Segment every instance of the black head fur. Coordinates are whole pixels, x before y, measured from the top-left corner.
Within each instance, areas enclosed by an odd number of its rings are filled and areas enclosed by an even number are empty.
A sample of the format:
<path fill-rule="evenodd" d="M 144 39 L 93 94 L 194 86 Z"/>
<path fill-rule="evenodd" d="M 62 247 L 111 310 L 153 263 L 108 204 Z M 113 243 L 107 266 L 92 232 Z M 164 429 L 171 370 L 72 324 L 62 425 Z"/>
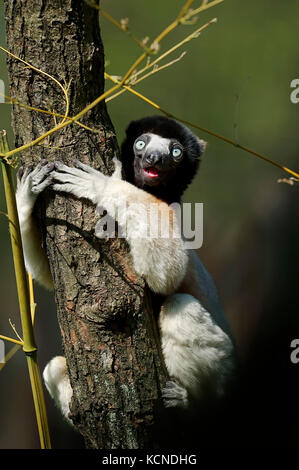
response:
<path fill-rule="evenodd" d="M 184 157 L 171 181 L 157 186 L 144 186 L 143 189 L 169 203 L 180 201 L 183 193 L 194 177 L 198 168 L 201 156 L 205 148 L 205 142 L 196 137 L 187 127 L 174 120 L 160 116 L 150 116 L 130 123 L 126 131 L 126 137 L 121 147 L 122 162 L 126 180 L 133 184 L 136 184 L 134 173 L 134 153 L 133 148 L 136 138 L 145 133 L 153 133 L 165 138 L 170 138 L 178 140 L 184 149 Z"/>

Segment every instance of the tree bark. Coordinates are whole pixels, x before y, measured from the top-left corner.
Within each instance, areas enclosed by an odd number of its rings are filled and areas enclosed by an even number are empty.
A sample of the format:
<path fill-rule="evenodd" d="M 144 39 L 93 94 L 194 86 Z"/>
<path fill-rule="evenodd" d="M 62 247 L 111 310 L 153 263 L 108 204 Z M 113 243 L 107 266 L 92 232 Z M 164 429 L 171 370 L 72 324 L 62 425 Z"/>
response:
<path fill-rule="evenodd" d="M 65 195 L 53 195 L 50 191 L 40 199 L 39 212 L 44 241 L 54 281 L 58 317 L 73 393 L 71 416 L 75 426 L 83 436 L 88 448 L 143 448 L 155 445 L 151 431 L 154 421 L 154 409 L 165 375 L 157 340 L 150 299 L 143 282 L 132 269 L 131 261 L 125 241 L 117 239 L 100 241 L 94 237 L 95 211 L 90 204 Z M 104 56 L 96 11 L 82 1 L 68 0 L 5 0 L 8 50 L 62 82 L 70 83 L 70 116 L 74 115 L 103 92 L 104 84 L 103 72 Z M 70 165 L 75 158 L 102 170 L 106 174 L 112 171 L 111 157 L 118 152 L 116 137 L 103 102 L 81 119 L 83 123 L 99 131 L 95 133 L 73 124 L 56 133 L 40 145 L 22 153 L 22 161 L 26 164 L 45 158 L 50 161 L 59 159 Z M 12 97 L 23 103 L 64 114 L 65 104 L 61 90 L 53 81 L 8 57 L 8 67 Z M 16 147 L 29 142 L 54 126 L 53 117 L 15 106 L 11 115 Z"/>

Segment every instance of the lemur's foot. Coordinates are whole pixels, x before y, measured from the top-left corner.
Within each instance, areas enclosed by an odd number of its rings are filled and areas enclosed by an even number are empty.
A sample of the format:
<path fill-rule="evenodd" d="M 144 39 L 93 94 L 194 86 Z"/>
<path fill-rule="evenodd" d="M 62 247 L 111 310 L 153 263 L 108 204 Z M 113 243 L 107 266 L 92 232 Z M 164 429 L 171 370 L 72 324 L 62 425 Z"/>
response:
<path fill-rule="evenodd" d="M 162 391 L 162 396 L 165 407 L 170 408 L 168 407 L 173 407 L 188 408 L 188 393 L 186 389 L 182 386 L 173 381 L 167 381 Z"/>
<path fill-rule="evenodd" d="M 52 359 L 47 365 L 44 370 L 43 375 L 44 381 L 47 389 L 61 411 L 63 415 L 67 420 L 71 424 L 73 424 L 69 417 L 70 409 L 70 403 L 72 396 L 73 392 L 71 387 L 67 369 L 65 357 L 61 356 L 57 356 Z"/>
<path fill-rule="evenodd" d="M 51 174 L 54 168 L 54 163 L 50 162 L 49 164 L 46 160 L 41 160 L 38 164 L 34 170 L 33 164 L 30 164 L 24 168 L 25 167 L 20 167 L 17 174 L 18 180 L 18 190 L 28 194 L 32 193 L 36 196 L 48 187 L 51 183 L 53 178 Z"/>

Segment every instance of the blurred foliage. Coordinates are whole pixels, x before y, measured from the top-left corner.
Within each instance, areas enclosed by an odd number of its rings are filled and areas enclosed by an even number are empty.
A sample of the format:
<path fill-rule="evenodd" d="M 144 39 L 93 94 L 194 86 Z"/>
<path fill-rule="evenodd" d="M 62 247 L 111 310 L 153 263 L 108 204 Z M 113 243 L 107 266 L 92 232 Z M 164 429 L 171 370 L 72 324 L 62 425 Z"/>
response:
<path fill-rule="evenodd" d="M 295 170 L 299 170 L 298 147 L 298 106 L 290 102 L 290 82 L 299 76 L 298 61 L 298 29 L 299 3 L 291 0 L 253 0 L 245 2 L 228 0 L 200 15 L 198 26 L 217 16 L 218 21 L 184 49 L 188 52 L 183 59 L 135 88 L 176 115 L 230 137 L 238 136 L 240 142 Z M 299 255 L 298 240 L 298 187 L 277 183 L 277 179 L 285 176 L 281 171 L 233 147 L 207 135 L 200 134 L 208 143 L 199 174 L 185 195 L 185 200 L 204 202 L 204 243 L 200 255 L 215 279 L 237 343 L 244 358 L 252 349 L 252 339 L 262 331 L 275 336 L 274 325 L 292 324 L 298 310 L 295 300 L 299 279 L 296 263 Z M 0 435 L 0 447 L 30 447 L 39 446 L 34 427 L 26 424 L 26 434 L 20 423 L 28 423 L 34 417 L 29 389 L 23 376 L 26 370 L 20 354 L 0 374 L 1 391 L 0 412 L 7 433 Z M 118 20 L 129 17 L 129 28 L 140 38 L 148 36 L 152 39 L 173 19 L 183 4 L 183 0 L 143 1 L 122 2 L 102 0 L 102 7 Z M 134 42 L 103 18 L 101 24 L 108 74 L 121 76 L 140 54 L 140 50 Z M 0 277 L 1 292 L 0 329 L 3 334 L 9 333 L 8 316 L 17 324 L 17 306 L 6 220 L 0 215 L 1 266 Z M 53 301 L 49 306 L 49 295 L 38 289 L 37 337 L 42 359 L 42 366 L 59 351 L 60 345 Z M 120 142 L 124 135 L 124 130 L 130 120 L 156 113 L 150 106 L 127 93 L 109 103 L 108 108 Z M 55 446 L 78 446 L 75 436 L 64 425 L 52 403 L 48 401 L 52 418 L 52 428 L 56 438 Z M 194 30 L 195 25 L 180 27 L 163 42 L 162 51 Z M 0 128 L 9 129 L 9 105 L 0 104 Z M 0 44 L 6 45 L 2 1 L 0 7 Z M 0 53 L 0 78 L 6 81 L 5 55 Z M 288 334 L 282 354 L 288 355 Z M 22 390 L 23 401 L 18 400 L 16 391 Z M 4 207 L 1 187 L 0 211 Z"/>

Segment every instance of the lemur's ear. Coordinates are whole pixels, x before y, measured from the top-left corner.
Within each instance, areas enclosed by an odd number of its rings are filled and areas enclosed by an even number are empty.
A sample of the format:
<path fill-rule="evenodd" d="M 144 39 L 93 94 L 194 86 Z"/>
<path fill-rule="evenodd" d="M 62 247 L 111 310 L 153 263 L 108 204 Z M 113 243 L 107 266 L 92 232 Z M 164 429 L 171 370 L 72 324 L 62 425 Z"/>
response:
<path fill-rule="evenodd" d="M 198 156 L 201 156 L 205 151 L 207 146 L 207 142 L 202 139 L 198 138 L 197 137 L 197 141 L 199 145 L 200 151 L 200 155 Z"/>
<path fill-rule="evenodd" d="M 186 143 L 187 150 L 189 160 L 192 162 L 200 161 L 203 154 L 206 148 L 207 144 L 207 142 L 202 139 L 199 138 L 195 135 L 189 131 L 190 133 L 188 136 Z"/>

